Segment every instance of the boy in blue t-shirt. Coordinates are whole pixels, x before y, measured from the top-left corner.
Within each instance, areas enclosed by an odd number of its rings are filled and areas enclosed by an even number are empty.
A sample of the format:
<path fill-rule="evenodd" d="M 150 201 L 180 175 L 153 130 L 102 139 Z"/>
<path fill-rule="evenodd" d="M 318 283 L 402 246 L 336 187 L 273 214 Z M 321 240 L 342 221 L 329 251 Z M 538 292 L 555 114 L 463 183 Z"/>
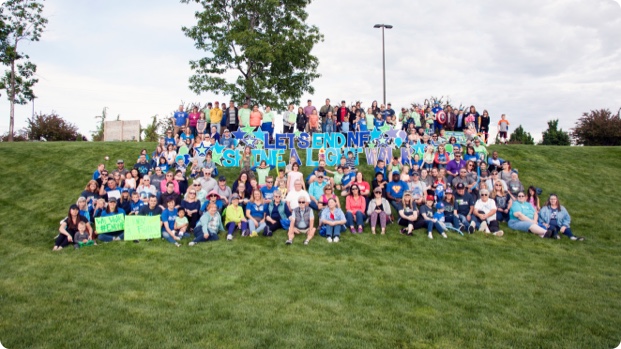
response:
<path fill-rule="evenodd" d="M 384 178 L 390 178 L 388 177 L 387 176 L 386 169 L 384 160 L 379 159 L 375 167 L 375 173 L 381 172 L 384 176 Z"/>
<path fill-rule="evenodd" d="M 351 168 L 346 166 L 344 169 L 344 173 L 341 182 L 342 183 L 343 195 L 348 195 L 349 191 L 349 188 L 352 184 L 355 178 L 355 174 L 351 169 Z"/>
<path fill-rule="evenodd" d="M 175 207 L 175 200 L 171 198 L 167 202 L 167 208 L 163 211 L 161 216 L 162 226 L 162 237 L 169 242 L 175 244 L 178 248 L 180 245 L 178 241 L 180 241 L 182 237 L 189 237 L 189 234 L 179 233 L 174 230 L 174 226 L 177 215 L 177 210 Z"/>
<path fill-rule="evenodd" d="M 138 215 L 140 208 L 145 205 L 145 202 L 141 201 L 140 199 L 140 195 L 137 191 L 133 191 L 131 196 L 130 205 L 130 211 L 127 215 Z"/>

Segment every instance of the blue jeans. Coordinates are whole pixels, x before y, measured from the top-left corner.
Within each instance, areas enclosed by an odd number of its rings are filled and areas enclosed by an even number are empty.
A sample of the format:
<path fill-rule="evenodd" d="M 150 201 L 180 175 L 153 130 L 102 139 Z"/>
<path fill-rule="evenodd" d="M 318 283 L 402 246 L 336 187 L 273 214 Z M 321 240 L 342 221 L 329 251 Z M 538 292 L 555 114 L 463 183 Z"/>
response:
<path fill-rule="evenodd" d="M 316 204 L 315 202 L 311 200 L 309 204 L 309 207 L 314 210 L 317 211 L 319 210 L 319 206 L 318 208 L 317 202 Z"/>
<path fill-rule="evenodd" d="M 168 232 L 164 230 L 161 234 L 162 238 L 171 243 L 177 243 L 177 242 Z M 177 233 L 177 236 L 181 238 L 186 237 L 190 237 L 190 234 L 188 233 L 180 234 L 182 233 Z"/>
<path fill-rule="evenodd" d="M 439 222 L 434 222 L 430 220 L 425 222 L 427 223 L 427 228 L 428 232 L 432 232 L 432 230 L 435 226 L 435 228 L 440 234 L 444 233 L 445 230 Z"/>
<path fill-rule="evenodd" d="M 113 232 L 101 234 L 98 235 L 98 239 L 103 242 L 108 242 L 113 241 L 115 237 L 119 237 L 120 240 L 124 240 L 124 231 L 116 231 L 118 232 Z"/>
<path fill-rule="evenodd" d="M 261 126 L 261 130 L 268 133 L 269 135 L 269 139 L 273 138 L 272 137 L 273 131 L 273 123 L 271 122 L 264 122 Z"/>
<path fill-rule="evenodd" d="M 451 214 L 450 216 L 445 214 L 445 223 L 447 224 L 451 224 L 455 229 L 459 229 L 460 223 L 460 221 L 458 217 L 454 215 Z"/>
<path fill-rule="evenodd" d="M 203 242 L 208 242 L 215 241 L 219 240 L 217 233 L 212 233 L 210 232 L 207 240 L 204 236 L 204 233 L 201 226 L 195 229 L 194 232 L 195 239 L 192 241 L 196 243 Z"/>
<path fill-rule="evenodd" d="M 363 213 L 361 211 L 357 211 L 355 214 L 356 225 L 359 226 L 363 226 L 365 217 Z M 347 212 L 346 214 L 347 226 L 351 227 L 354 226 L 354 216 L 351 212 Z"/>
<path fill-rule="evenodd" d="M 509 213 L 499 212 L 497 210 L 496 214 L 496 218 L 498 222 L 508 222 L 510 217 Z"/>
<path fill-rule="evenodd" d="M 325 225 L 326 229 L 326 236 L 329 237 L 339 237 L 343 226 L 341 225 L 332 226 L 328 225 Z"/>
<path fill-rule="evenodd" d="M 260 222 L 258 226 L 256 226 L 253 220 L 248 220 L 248 222 L 249 228 L 251 232 L 262 232 L 262 231 L 266 226 L 266 225 L 265 221 L 261 222 Z"/>
<path fill-rule="evenodd" d="M 467 220 L 466 216 L 459 214 L 459 219 L 460 223 L 464 225 L 465 227 L 469 226 L 470 222 Z M 473 215 L 471 215 L 471 218 L 475 216 Z"/>

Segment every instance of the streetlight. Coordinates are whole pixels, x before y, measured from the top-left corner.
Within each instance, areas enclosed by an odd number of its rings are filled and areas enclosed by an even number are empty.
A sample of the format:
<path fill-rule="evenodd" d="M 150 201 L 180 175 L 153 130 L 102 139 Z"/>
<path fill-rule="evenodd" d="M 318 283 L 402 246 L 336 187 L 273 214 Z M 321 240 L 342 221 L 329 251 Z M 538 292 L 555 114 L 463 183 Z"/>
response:
<path fill-rule="evenodd" d="M 384 28 L 388 29 L 392 29 L 393 27 L 392 25 L 384 24 L 377 24 L 373 26 L 375 27 L 373 28 L 381 28 L 382 30 L 382 46 L 383 68 L 383 104 L 386 105 L 386 78 L 385 71 L 386 73 L 385 66 L 385 55 L 384 34 Z"/>

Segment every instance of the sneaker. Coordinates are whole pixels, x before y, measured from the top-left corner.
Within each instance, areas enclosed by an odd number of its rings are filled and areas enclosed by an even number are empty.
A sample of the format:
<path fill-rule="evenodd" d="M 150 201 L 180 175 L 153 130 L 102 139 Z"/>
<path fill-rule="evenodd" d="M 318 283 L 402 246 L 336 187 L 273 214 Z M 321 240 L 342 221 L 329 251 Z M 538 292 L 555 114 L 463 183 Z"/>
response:
<path fill-rule="evenodd" d="M 120 237 L 116 236 L 117 237 L 113 237 L 113 241 L 120 241 L 121 240 Z"/>
<path fill-rule="evenodd" d="M 285 244 L 290 245 L 291 245 L 293 241 L 291 240 L 287 240 L 285 243 Z"/>
<path fill-rule="evenodd" d="M 400 231 L 401 234 L 406 234 L 407 232 L 407 228 L 402 228 Z"/>
<path fill-rule="evenodd" d="M 363 230 L 362 226 L 361 228 L 360 226 L 358 229 L 358 234 L 362 234 Z"/>
<path fill-rule="evenodd" d="M 428 234 L 428 238 L 430 239 L 434 239 L 433 238 L 432 232 L 429 232 Z"/>
<path fill-rule="evenodd" d="M 227 241 L 232 241 L 233 240 L 233 236 L 229 234 L 228 236 L 227 234 Z"/>
<path fill-rule="evenodd" d="M 551 230 L 547 230 L 544 235 L 543 237 L 546 238 L 551 238 L 553 234 L 553 231 Z"/>
<path fill-rule="evenodd" d="M 468 232 L 469 234 L 473 234 L 475 231 L 475 223 L 473 222 L 472 221 L 468 227 Z"/>
<path fill-rule="evenodd" d="M 246 237 L 250 235 L 250 231 L 249 230 L 245 230 L 242 232 L 242 236 Z"/>
<path fill-rule="evenodd" d="M 479 231 L 486 232 L 488 232 L 488 227 L 486 222 L 485 221 L 480 224 Z"/>
<path fill-rule="evenodd" d="M 138 243 L 141 241 L 137 240 L 133 240 L 134 243 Z"/>
<path fill-rule="evenodd" d="M 327 237 L 327 239 L 326 239 L 328 243 L 332 243 L 332 241 L 333 241 L 331 237 Z"/>
<path fill-rule="evenodd" d="M 177 241 L 175 244 L 176 247 L 180 247 L 181 245 L 181 243 L 180 245 Z"/>
<path fill-rule="evenodd" d="M 575 241 L 584 241 L 585 239 L 584 237 L 572 236 L 570 239 L 570 240 Z"/>
<path fill-rule="evenodd" d="M 462 224 L 461 223 L 458 229 L 460 232 L 465 232 L 466 230 L 464 225 Z"/>
<path fill-rule="evenodd" d="M 447 238 L 447 234 L 445 233 L 443 233 L 441 234 L 443 238 Z"/>
<path fill-rule="evenodd" d="M 305 240 L 304 243 L 304 245 L 308 245 L 309 244 L 309 240 Z"/>
<path fill-rule="evenodd" d="M 257 237 L 258 235 L 258 233 L 254 231 L 248 236 L 253 237 Z"/>
<path fill-rule="evenodd" d="M 492 234 L 498 237 L 502 237 L 504 234 L 505 233 L 502 230 L 498 231 Z"/>
<path fill-rule="evenodd" d="M 193 241 L 189 243 L 188 246 L 194 246 L 196 243 Z"/>
<path fill-rule="evenodd" d="M 271 236 L 271 232 L 269 228 L 269 227 L 266 226 L 263 231 L 263 235 L 266 236 Z"/>
<path fill-rule="evenodd" d="M 356 234 L 356 232 L 354 228 L 350 228 L 350 230 L 352 234 Z"/>
<path fill-rule="evenodd" d="M 338 243 L 340 240 L 338 236 L 334 237 L 333 241 L 335 242 L 333 243 Z"/>

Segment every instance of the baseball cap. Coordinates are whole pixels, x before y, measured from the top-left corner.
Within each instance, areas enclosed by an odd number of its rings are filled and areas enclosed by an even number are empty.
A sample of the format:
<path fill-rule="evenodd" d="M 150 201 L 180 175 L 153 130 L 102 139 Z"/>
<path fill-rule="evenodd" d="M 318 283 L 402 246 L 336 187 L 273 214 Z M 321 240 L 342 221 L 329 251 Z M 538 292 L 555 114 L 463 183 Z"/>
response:
<path fill-rule="evenodd" d="M 122 192 L 128 192 L 130 191 L 126 188 L 124 188 L 123 187 Z"/>
<path fill-rule="evenodd" d="M 220 176 L 219 179 L 219 181 L 226 181 L 226 177 L 224 176 Z"/>
<path fill-rule="evenodd" d="M 420 174 L 418 172 L 414 171 L 412 174 L 412 176 L 419 176 Z"/>
<path fill-rule="evenodd" d="M 116 204 L 117 200 L 115 197 L 110 197 L 108 200 L 109 204 L 111 202 L 115 202 Z"/>
<path fill-rule="evenodd" d="M 240 198 L 238 194 L 232 194 L 231 197 L 231 201 L 233 200 L 237 200 L 235 199 L 239 200 Z"/>
<path fill-rule="evenodd" d="M 432 195 L 427 195 L 426 200 L 429 201 L 434 201 L 434 196 Z"/>
<path fill-rule="evenodd" d="M 124 163 L 124 160 L 122 159 L 118 159 L 116 163 L 119 164 Z"/>
<path fill-rule="evenodd" d="M 445 192 L 447 194 L 452 194 L 453 192 L 453 191 L 450 187 L 446 189 Z"/>
<path fill-rule="evenodd" d="M 456 189 L 464 189 L 465 187 L 463 183 L 459 183 L 456 185 Z"/>
<path fill-rule="evenodd" d="M 438 202 L 436 205 L 436 209 L 444 209 L 444 204 L 442 202 Z"/>

